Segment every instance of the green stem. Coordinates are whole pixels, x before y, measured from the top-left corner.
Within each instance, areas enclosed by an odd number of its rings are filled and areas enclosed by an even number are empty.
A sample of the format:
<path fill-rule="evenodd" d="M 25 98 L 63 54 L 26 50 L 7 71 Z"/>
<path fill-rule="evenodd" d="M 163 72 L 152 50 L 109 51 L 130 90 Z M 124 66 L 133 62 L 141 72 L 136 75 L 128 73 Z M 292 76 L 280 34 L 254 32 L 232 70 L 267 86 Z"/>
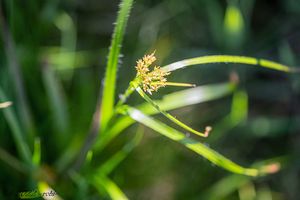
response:
<path fill-rule="evenodd" d="M 116 111 L 118 108 L 118 107 L 122 106 L 133 92 L 135 89 L 133 85 L 133 83 L 135 83 L 138 81 L 135 79 L 132 81 L 131 81 L 128 87 L 125 91 L 124 94 L 122 94 L 116 106 Z"/>
<path fill-rule="evenodd" d="M 117 68 L 121 47 L 129 14 L 130 14 L 131 8 L 134 0 L 122 0 L 115 27 L 108 57 L 108 60 L 106 69 L 104 85 L 102 101 L 101 110 L 101 129 L 104 130 L 108 122 L 112 116 L 114 111 L 115 96 L 116 80 Z"/>
<path fill-rule="evenodd" d="M 188 59 L 182 60 L 162 67 L 163 70 L 168 72 L 170 71 L 174 71 L 178 69 L 183 68 L 187 66 L 203 64 L 220 63 L 235 63 L 239 64 L 256 65 L 266 68 L 269 68 L 275 70 L 287 72 L 299 72 L 299 69 L 290 67 L 285 65 L 268 60 L 263 59 L 259 59 L 251 57 L 242 56 L 222 55 L 213 55 L 211 56 L 205 56 Z"/>

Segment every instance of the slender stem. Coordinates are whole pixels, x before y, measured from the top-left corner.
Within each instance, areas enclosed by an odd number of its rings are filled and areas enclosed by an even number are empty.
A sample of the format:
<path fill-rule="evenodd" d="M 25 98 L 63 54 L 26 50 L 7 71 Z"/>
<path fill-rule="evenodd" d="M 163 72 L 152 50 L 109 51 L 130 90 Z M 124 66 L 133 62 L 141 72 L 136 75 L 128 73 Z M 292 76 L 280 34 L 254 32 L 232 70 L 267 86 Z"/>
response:
<path fill-rule="evenodd" d="M 116 106 L 116 110 L 126 102 L 126 101 L 133 92 L 134 92 L 135 88 L 133 85 L 138 83 L 138 79 L 133 79 L 135 80 L 131 81 L 128 87 L 125 91 L 124 94 L 120 95 L 120 98 Z"/>
<path fill-rule="evenodd" d="M 164 83 L 166 86 L 170 86 L 185 87 L 195 87 L 196 85 L 195 84 L 185 83 L 170 82 L 168 82 Z M 154 82 L 150 84 L 159 84 L 157 85 L 162 84 L 161 82 L 160 82 Z"/>
<path fill-rule="evenodd" d="M 300 69 L 291 67 L 278 63 L 268 60 L 263 59 L 259 59 L 251 57 L 242 56 L 222 55 L 214 55 L 210 56 L 205 56 L 188 59 L 187 59 L 170 64 L 163 67 L 161 68 L 165 71 L 170 72 L 168 71 L 173 71 L 187 66 L 203 64 L 218 63 L 235 63 L 239 64 L 256 65 L 267 68 L 280 71 L 289 72 L 299 72 L 299 70 Z"/>
<path fill-rule="evenodd" d="M 34 124 L 30 110 L 27 95 L 24 86 L 25 85 L 23 80 L 21 68 L 18 56 L 17 56 L 15 44 L 10 30 L 6 22 L 5 16 L 4 16 L 1 4 L 1 1 L 0 4 L 0 25 L 1 33 L 4 45 L 4 49 L 6 54 L 9 70 L 13 80 L 12 84 L 14 84 L 15 90 L 20 108 L 20 112 L 23 125 L 26 129 L 28 132 L 28 138 L 31 144 L 32 142 L 33 144 L 33 136 L 35 131 L 34 128 Z"/>
<path fill-rule="evenodd" d="M 26 164 L 31 165 L 31 157 L 32 157 L 29 146 L 28 145 L 25 141 L 24 138 L 24 134 L 15 114 L 12 107 L 8 107 L 4 109 L 3 110 L 4 116 L 12 132 L 15 142 L 19 154 Z M 1 88 L 0 89 L 0 101 L 5 101 L 7 98 L 3 92 Z"/>

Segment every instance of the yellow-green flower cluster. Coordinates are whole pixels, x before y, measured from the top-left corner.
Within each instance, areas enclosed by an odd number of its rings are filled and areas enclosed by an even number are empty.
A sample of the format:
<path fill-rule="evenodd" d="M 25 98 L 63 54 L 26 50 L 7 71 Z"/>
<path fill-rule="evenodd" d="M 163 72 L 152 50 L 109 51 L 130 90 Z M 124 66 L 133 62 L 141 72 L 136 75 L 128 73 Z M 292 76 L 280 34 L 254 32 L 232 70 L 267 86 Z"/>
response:
<path fill-rule="evenodd" d="M 137 71 L 137 77 L 144 91 L 150 93 L 148 94 L 152 94 L 153 91 L 157 91 L 160 87 L 165 87 L 166 85 L 167 79 L 164 77 L 170 74 L 170 72 L 166 72 L 162 70 L 159 66 L 154 66 L 153 70 L 150 70 L 151 64 L 156 61 L 156 57 L 154 55 L 155 51 L 153 53 L 149 55 L 145 55 L 142 59 L 137 60 L 137 64 L 135 67 Z"/>

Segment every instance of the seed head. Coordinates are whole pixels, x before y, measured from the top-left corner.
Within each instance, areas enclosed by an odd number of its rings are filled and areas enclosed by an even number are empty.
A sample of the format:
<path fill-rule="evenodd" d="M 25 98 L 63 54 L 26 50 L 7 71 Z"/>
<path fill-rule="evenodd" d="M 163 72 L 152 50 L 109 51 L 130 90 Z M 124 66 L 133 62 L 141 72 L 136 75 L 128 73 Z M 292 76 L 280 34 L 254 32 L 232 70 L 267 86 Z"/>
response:
<path fill-rule="evenodd" d="M 156 57 L 154 56 L 155 52 L 151 53 L 153 54 L 146 55 L 141 59 L 137 60 L 137 64 L 135 67 L 137 71 L 137 78 L 141 80 L 141 85 L 144 91 L 150 93 L 148 94 L 152 94 L 153 91 L 157 91 L 160 87 L 165 87 L 166 85 L 167 79 L 164 77 L 170 74 L 170 72 L 166 72 L 161 69 L 160 66 L 154 66 L 153 70 L 150 70 L 151 65 L 155 60 L 156 62 Z"/>

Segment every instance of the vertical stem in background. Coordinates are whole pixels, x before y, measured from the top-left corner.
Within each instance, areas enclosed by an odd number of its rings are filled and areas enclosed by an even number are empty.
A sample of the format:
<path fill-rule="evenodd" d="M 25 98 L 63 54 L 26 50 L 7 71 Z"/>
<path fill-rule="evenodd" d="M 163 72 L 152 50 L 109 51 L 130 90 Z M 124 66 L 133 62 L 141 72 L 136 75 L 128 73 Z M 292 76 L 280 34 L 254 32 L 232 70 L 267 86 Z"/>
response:
<path fill-rule="evenodd" d="M 23 161 L 30 166 L 31 166 L 31 153 L 28 145 L 25 141 L 24 139 L 24 135 L 22 131 L 16 116 L 15 115 L 15 114 L 12 107 L 8 107 L 3 109 L 4 116 L 11 130 L 17 149 L 18 152 Z M 8 100 L 7 99 L 0 86 L 0 102 L 4 101 Z"/>
<path fill-rule="evenodd" d="M 23 125 L 26 129 L 28 133 L 28 138 L 31 143 L 33 142 L 33 137 L 34 129 L 32 117 L 29 109 L 28 104 L 27 98 L 24 87 L 24 82 L 22 78 L 18 57 L 16 53 L 15 46 L 11 33 L 4 17 L 2 8 L 1 4 L 1 0 L 0 3 L 0 25 L 3 42 L 9 68 L 12 78 L 12 84 L 14 84 L 18 102 L 19 103 L 20 113 Z"/>
<path fill-rule="evenodd" d="M 101 109 L 101 129 L 104 130 L 107 124 L 113 113 L 114 102 L 115 95 L 117 67 L 119 59 L 120 51 L 122 43 L 129 14 L 132 6 L 133 0 L 122 0 L 119 11 L 112 39 L 108 57 L 105 76 L 103 93 Z"/>
<path fill-rule="evenodd" d="M 109 52 L 108 59 L 105 76 L 102 97 L 101 106 L 97 107 L 96 111 L 94 114 L 93 119 L 89 133 L 86 138 L 76 158 L 73 166 L 75 169 L 79 169 L 85 160 L 87 153 L 91 147 L 94 143 L 100 128 L 101 130 L 105 130 L 106 127 L 109 120 L 113 114 L 114 102 L 115 95 L 117 67 L 120 53 L 121 46 L 124 35 L 127 22 L 132 6 L 133 0 L 122 0 L 120 6 L 114 31 Z"/>

